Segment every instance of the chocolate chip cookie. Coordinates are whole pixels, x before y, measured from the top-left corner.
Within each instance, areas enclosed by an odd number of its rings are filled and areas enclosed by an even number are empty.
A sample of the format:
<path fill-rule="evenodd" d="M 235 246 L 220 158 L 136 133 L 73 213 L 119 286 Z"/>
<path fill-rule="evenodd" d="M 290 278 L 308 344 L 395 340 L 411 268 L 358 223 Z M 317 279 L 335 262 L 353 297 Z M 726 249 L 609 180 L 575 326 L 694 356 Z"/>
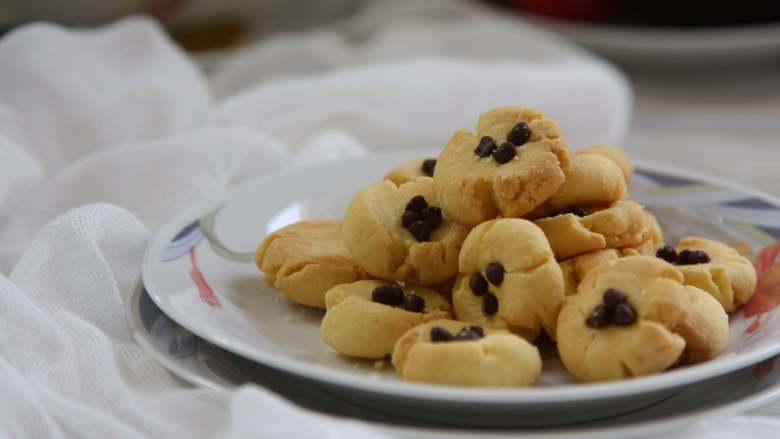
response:
<path fill-rule="evenodd" d="M 396 340 L 408 330 L 420 324 L 430 320 L 451 318 L 451 306 L 443 296 L 435 291 L 424 287 L 397 284 L 374 280 L 364 280 L 333 287 L 326 295 L 327 310 L 321 324 L 321 336 L 326 343 L 339 353 L 354 357 L 373 359 L 380 359 L 392 353 Z"/>
<path fill-rule="evenodd" d="M 505 217 L 522 217 L 551 197 L 564 183 L 565 178 L 563 169 L 569 165 L 569 156 L 563 134 L 557 123 L 536 110 L 522 107 L 499 107 L 480 115 L 475 134 L 464 130 L 457 131 L 448 142 L 438 159 L 434 176 L 437 196 L 442 209 L 452 218 L 464 224 L 475 225 L 501 215 Z"/>
<path fill-rule="evenodd" d="M 343 240 L 356 262 L 374 277 L 390 281 L 402 281 L 422 285 L 431 285 L 444 282 L 455 276 L 457 269 L 458 254 L 469 228 L 453 221 L 436 206 L 432 178 L 422 177 L 398 186 L 389 181 L 381 181 L 362 190 L 355 196 L 349 205 L 343 220 L 342 232 Z"/>
<path fill-rule="evenodd" d="M 472 386 L 505 387 L 529 386 L 535 384 L 541 375 L 542 363 L 538 349 L 523 338 L 505 331 L 486 328 L 480 326 L 452 320 L 434 320 L 411 329 L 398 339 L 393 352 L 392 361 L 399 375 L 406 380 L 426 383 Z"/>
<path fill-rule="evenodd" d="M 452 299 L 457 319 L 490 328 L 508 329 L 521 335 L 530 340 L 535 339 L 543 327 L 554 338 L 556 319 L 564 297 L 563 276 L 544 235 L 540 229 L 531 222 L 520 219 L 498 219 L 483 223 L 473 229 L 464 242 L 459 259 L 459 276 L 454 286 Z"/>

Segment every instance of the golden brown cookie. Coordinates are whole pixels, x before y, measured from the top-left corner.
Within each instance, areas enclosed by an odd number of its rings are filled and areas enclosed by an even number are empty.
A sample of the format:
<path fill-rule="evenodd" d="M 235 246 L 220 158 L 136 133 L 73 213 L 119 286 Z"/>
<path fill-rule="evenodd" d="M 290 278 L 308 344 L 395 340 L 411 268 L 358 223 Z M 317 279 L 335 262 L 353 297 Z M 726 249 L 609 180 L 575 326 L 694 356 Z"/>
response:
<path fill-rule="evenodd" d="M 729 334 L 729 323 L 728 316 L 720 304 L 715 298 L 705 291 L 686 284 L 685 289 L 691 305 L 691 312 L 688 318 L 674 330 L 686 340 L 686 349 L 682 364 L 698 363 L 709 360 L 717 356 L 725 347 Z"/>
<path fill-rule="evenodd" d="M 577 288 L 584 277 L 591 271 L 601 265 L 618 259 L 623 256 L 619 250 L 615 249 L 602 249 L 576 256 L 560 262 L 560 266 L 563 274 L 566 296 L 572 295 L 577 293 Z"/>
<path fill-rule="evenodd" d="M 576 209 L 583 209 L 592 210 L 607 207 L 626 198 L 627 190 L 623 173 L 616 163 L 607 157 L 596 154 L 576 154 L 571 156 L 570 165 L 564 169 L 565 182 L 550 198 L 527 215 L 527 219 L 536 219 Z"/>
<path fill-rule="evenodd" d="M 685 276 L 685 283 L 699 288 L 706 291 L 716 298 L 727 312 L 733 311 L 751 298 L 755 290 L 757 280 L 754 266 L 748 259 L 732 247 L 713 241 L 696 237 L 686 237 L 681 239 L 676 249 L 677 255 L 676 264 Z M 706 258 L 696 258 L 700 253 L 704 251 Z M 693 257 L 686 256 L 693 254 Z"/>
<path fill-rule="evenodd" d="M 612 207 L 592 213 L 582 217 L 569 213 L 537 220 L 533 222 L 542 229 L 547 237 L 557 259 L 561 260 L 600 249 L 609 248 L 635 247 L 651 239 L 654 231 L 652 222 L 642 206 L 632 201 L 625 200 L 617 203 Z"/>
<path fill-rule="evenodd" d="M 382 279 L 409 282 L 414 284 L 431 285 L 447 281 L 457 273 L 457 260 L 461 245 L 468 231 L 467 227 L 454 222 L 434 206 L 434 195 L 433 180 L 428 177 L 422 177 L 397 187 L 391 181 L 382 181 L 361 190 L 353 199 L 347 209 L 342 226 L 342 235 L 347 247 L 357 263 L 373 276 Z"/>
<path fill-rule="evenodd" d="M 383 179 L 388 180 L 399 186 L 420 177 L 433 177 L 434 172 L 437 160 L 434 158 L 422 158 L 413 160 L 398 166 L 386 174 Z"/>
<path fill-rule="evenodd" d="M 630 183 L 632 177 L 634 172 L 634 166 L 629 156 L 623 149 L 607 145 L 596 145 L 579 149 L 574 154 L 594 154 L 603 156 L 608 158 L 615 162 L 620 168 L 624 176 L 626 184 Z"/>
<path fill-rule="evenodd" d="M 456 131 L 439 156 L 434 177 L 438 199 L 443 210 L 454 219 L 464 224 L 475 225 L 501 215 L 505 217 L 522 217 L 551 197 L 561 186 L 565 179 L 563 169 L 569 165 L 569 157 L 564 137 L 557 123 L 536 110 L 522 107 L 499 107 L 480 115 L 475 135 L 465 130 Z"/>
<path fill-rule="evenodd" d="M 256 265 L 263 273 L 267 283 L 281 292 L 290 300 L 305 305 L 320 308 L 325 308 L 324 294 L 333 286 L 368 278 L 369 274 L 354 261 L 341 237 L 341 223 L 337 221 L 300 221 L 278 230 L 267 236 L 259 247 L 256 254 Z"/>
<path fill-rule="evenodd" d="M 633 256 L 619 259 L 599 266 L 588 273 L 578 287 L 578 293 L 567 297 L 558 319 L 557 339 L 560 356 L 568 371 L 581 381 L 605 381 L 647 375 L 664 371 L 678 361 L 682 354 L 698 359 L 715 355 L 724 345 L 723 328 L 728 322 L 725 313 L 713 313 L 712 303 L 702 299 L 701 293 L 682 285 L 683 276 L 679 269 L 658 258 L 646 256 Z"/>
<path fill-rule="evenodd" d="M 610 262 L 622 257 L 643 255 L 650 256 L 655 255 L 657 249 L 663 245 L 663 238 L 661 228 L 654 216 L 648 213 L 650 224 L 650 236 L 647 240 L 635 247 L 625 247 L 617 249 L 601 249 L 575 256 L 560 262 L 560 266 L 563 274 L 566 294 L 568 296 L 576 293 L 578 285 L 585 276 L 593 269 L 605 263 Z"/>
<path fill-rule="evenodd" d="M 527 386 L 535 384 L 541 375 L 542 365 L 541 357 L 537 348 L 522 338 L 503 330 L 484 329 L 478 326 L 451 320 L 435 320 L 410 329 L 396 342 L 392 360 L 398 374 L 405 380 L 430 383 L 469 386 L 510 387 Z"/>
<path fill-rule="evenodd" d="M 542 231 L 531 222 L 520 219 L 497 219 L 480 224 L 470 232 L 463 245 L 459 260 L 459 276 L 453 289 L 452 299 L 457 319 L 492 328 L 509 329 L 531 340 L 535 339 L 543 327 L 554 338 L 557 315 L 564 297 L 564 289 L 562 273 Z"/>
<path fill-rule="evenodd" d="M 638 255 L 654 256 L 657 250 L 664 245 L 664 240 L 662 228 L 655 216 L 646 210 L 645 211 L 647 216 L 649 233 L 648 238 L 638 245 L 632 247 Z M 625 254 L 625 256 L 631 255 L 633 254 Z"/>
<path fill-rule="evenodd" d="M 448 301 L 438 293 L 428 288 L 415 286 L 404 286 L 373 280 L 364 280 L 333 287 L 326 295 L 327 310 L 321 324 L 321 335 L 324 341 L 336 351 L 347 356 L 372 359 L 380 359 L 393 352 L 393 348 L 397 339 L 410 329 L 429 320 L 449 318 L 451 314 L 451 307 Z"/>

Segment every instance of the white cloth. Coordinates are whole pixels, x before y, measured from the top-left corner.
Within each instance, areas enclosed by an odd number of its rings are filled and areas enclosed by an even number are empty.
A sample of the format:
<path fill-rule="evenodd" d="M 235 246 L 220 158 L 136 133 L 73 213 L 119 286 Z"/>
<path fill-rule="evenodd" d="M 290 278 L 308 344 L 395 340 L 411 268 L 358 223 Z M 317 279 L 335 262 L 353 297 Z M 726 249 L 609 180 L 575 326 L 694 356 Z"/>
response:
<path fill-rule="evenodd" d="M 560 120 L 575 141 L 619 143 L 627 128 L 631 97 L 625 82 L 613 69 L 529 27 L 510 28 L 502 19 L 486 17 L 458 3 L 434 5 L 456 17 L 449 21 L 409 12 L 415 2 L 397 2 L 397 27 L 389 20 L 375 27 L 378 4 L 355 19 L 313 34 L 273 40 L 239 54 L 212 78 L 211 86 L 191 60 L 176 48 L 153 22 L 135 17 L 95 31 L 70 31 L 44 24 L 25 26 L 0 39 L 0 329 L 0 437 L 50 438 L 189 437 L 195 438 L 380 437 L 376 431 L 360 423 L 330 418 L 298 408 L 262 388 L 247 386 L 232 394 L 190 388 L 171 376 L 135 344 L 126 325 L 124 307 L 139 276 L 143 253 L 151 230 L 196 201 L 293 160 L 302 162 L 333 159 L 374 149 L 440 146 L 454 128 L 473 125 L 475 116 L 490 105 L 521 101 L 541 107 Z M 479 48 L 492 47 L 490 54 L 506 54 L 520 44 L 528 57 L 497 59 Z M 402 60 L 404 49 L 418 47 L 418 59 Z M 359 35 L 361 44 L 347 42 Z"/>

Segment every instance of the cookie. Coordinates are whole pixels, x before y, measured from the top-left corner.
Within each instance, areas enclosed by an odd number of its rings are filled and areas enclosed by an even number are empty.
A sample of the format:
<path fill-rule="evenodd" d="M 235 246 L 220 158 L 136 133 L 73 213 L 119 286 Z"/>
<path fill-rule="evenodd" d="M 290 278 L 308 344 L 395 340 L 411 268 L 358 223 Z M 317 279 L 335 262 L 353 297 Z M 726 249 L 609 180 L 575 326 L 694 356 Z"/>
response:
<path fill-rule="evenodd" d="M 585 276 L 592 270 L 601 265 L 618 259 L 622 257 L 643 255 L 648 256 L 655 255 L 657 249 L 663 245 L 663 237 L 661 228 L 654 216 L 647 213 L 650 226 L 650 234 L 648 239 L 635 247 L 625 247 L 618 249 L 603 249 L 583 254 L 561 261 L 560 266 L 563 274 L 566 296 L 571 295 L 576 293 L 578 285 Z"/>
<path fill-rule="evenodd" d="M 729 325 L 725 313 L 713 313 L 712 302 L 702 298 L 702 294 L 683 285 L 683 276 L 679 269 L 658 258 L 646 256 L 630 256 L 600 265 L 587 274 L 579 286 L 577 294 L 567 297 L 558 318 L 557 335 L 558 350 L 566 369 L 580 381 L 606 381 L 647 375 L 664 371 L 685 357 L 703 358 L 716 355 L 725 344 L 723 327 Z"/>
<path fill-rule="evenodd" d="M 565 182 L 550 198 L 527 215 L 526 219 L 535 219 L 559 213 L 574 212 L 580 209 L 593 210 L 587 208 L 605 208 L 627 197 L 627 189 L 623 173 L 616 163 L 609 158 L 596 154 L 574 154 L 568 167 L 564 169 Z"/>
<path fill-rule="evenodd" d="M 423 287 L 402 286 L 375 280 L 364 280 L 346 284 L 338 285 L 326 293 L 327 311 L 321 323 L 321 336 L 328 345 L 338 352 L 348 356 L 371 359 L 380 359 L 392 353 L 395 342 L 408 330 L 429 320 L 451 318 L 451 307 L 448 301 L 436 291 Z"/>
<path fill-rule="evenodd" d="M 651 256 L 655 255 L 657 249 L 664 245 L 664 240 L 662 228 L 656 217 L 646 210 L 644 210 L 647 218 L 648 230 L 648 238 L 636 246 L 630 247 L 637 253 L 640 255 Z"/>
<path fill-rule="evenodd" d="M 560 267 L 563 274 L 565 295 L 569 296 L 577 293 L 577 288 L 584 277 L 591 271 L 599 266 L 616 260 L 623 256 L 620 251 L 616 249 L 602 249 L 576 256 L 560 262 Z"/>
<path fill-rule="evenodd" d="M 348 249 L 358 264 L 374 277 L 391 281 L 402 281 L 420 285 L 432 285 L 447 281 L 457 273 L 457 260 L 461 245 L 468 232 L 468 228 L 451 220 L 435 206 L 433 179 L 422 177 L 398 186 L 389 181 L 378 182 L 360 191 L 349 204 L 343 220 L 342 235 Z"/>
<path fill-rule="evenodd" d="M 566 259 L 581 254 L 606 248 L 617 248 L 637 246 L 649 240 L 654 232 L 651 220 L 642 206 L 632 201 L 620 201 L 609 208 L 580 217 L 572 213 L 568 213 L 540 219 L 533 222 L 543 230 L 558 260 Z"/>
<path fill-rule="evenodd" d="M 713 241 L 696 237 L 686 237 L 681 239 L 673 257 L 666 257 L 668 261 L 674 261 L 675 265 L 682 271 L 686 284 L 695 286 L 710 293 L 723 307 L 728 312 L 732 312 L 751 298 L 755 290 L 757 280 L 754 266 L 748 259 L 732 247 Z"/>
<path fill-rule="evenodd" d="M 368 273 L 357 264 L 349 252 L 341 237 L 341 223 L 337 221 L 300 221 L 278 230 L 267 236 L 259 247 L 256 254 L 256 265 L 263 273 L 267 283 L 281 292 L 289 299 L 297 303 L 318 308 L 325 308 L 324 294 L 335 285 L 352 282 L 369 277 Z"/>
<path fill-rule="evenodd" d="M 596 145 L 579 149 L 574 154 L 594 154 L 603 156 L 610 159 L 616 163 L 623 173 L 626 184 L 630 183 L 632 177 L 634 172 L 634 166 L 628 155 L 623 149 L 607 145 Z"/>
<path fill-rule="evenodd" d="M 397 372 L 405 380 L 430 383 L 468 386 L 513 387 L 533 385 L 538 381 L 542 370 L 542 362 L 538 349 L 522 338 L 503 330 L 494 330 L 451 320 L 434 320 L 411 329 L 398 339 L 393 352 L 392 361 Z"/>
<path fill-rule="evenodd" d="M 716 357 L 723 349 L 728 341 L 729 333 L 729 323 L 728 316 L 719 302 L 711 295 L 705 291 L 694 286 L 686 285 L 685 289 L 691 305 L 691 311 L 688 318 L 674 330 L 686 340 L 686 349 L 680 363 L 685 364 L 699 363 Z"/>
<path fill-rule="evenodd" d="M 393 169 L 384 176 L 383 180 L 388 180 L 399 186 L 420 177 L 433 177 L 434 172 L 437 161 L 435 158 L 421 158 L 403 164 Z"/>
<path fill-rule="evenodd" d="M 505 217 L 522 217 L 551 197 L 565 181 L 563 169 L 569 165 L 569 156 L 564 137 L 557 123 L 536 110 L 520 107 L 499 107 L 480 115 L 475 134 L 462 130 L 456 131 L 439 156 L 434 177 L 439 202 L 442 208 L 450 217 L 463 224 L 475 225 L 501 215 Z"/>
<path fill-rule="evenodd" d="M 531 222 L 521 219 L 498 219 L 483 223 L 473 229 L 464 242 L 459 259 L 459 276 L 453 289 L 452 299 L 457 319 L 489 328 L 508 329 L 530 340 L 535 339 L 543 327 L 554 339 L 557 315 L 564 297 L 563 276 L 544 235 L 540 229 Z"/>

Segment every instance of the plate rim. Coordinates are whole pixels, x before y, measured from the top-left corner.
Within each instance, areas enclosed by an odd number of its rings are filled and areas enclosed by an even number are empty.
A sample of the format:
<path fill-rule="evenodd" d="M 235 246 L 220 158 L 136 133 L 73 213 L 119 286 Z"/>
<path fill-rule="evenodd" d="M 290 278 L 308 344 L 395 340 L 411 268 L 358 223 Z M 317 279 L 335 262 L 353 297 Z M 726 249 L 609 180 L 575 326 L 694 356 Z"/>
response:
<path fill-rule="evenodd" d="M 534 431 L 520 428 L 493 432 L 481 430 L 478 434 L 482 437 L 499 439 L 508 435 L 522 439 L 530 439 L 527 435 L 542 438 L 579 439 L 589 435 L 597 435 L 601 439 L 612 437 L 623 437 L 639 434 L 644 430 L 652 429 L 657 432 L 659 427 L 663 431 L 670 431 L 679 424 L 685 422 L 699 422 L 717 416 L 732 416 L 752 410 L 780 397 L 780 380 L 772 385 L 749 396 L 696 412 L 673 415 L 651 420 L 646 420 L 612 426 L 608 425 L 582 428 L 565 427 L 557 429 L 553 428 Z M 234 391 L 238 386 L 223 383 L 192 371 L 179 364 L 177 359 L 160 351 L 151 341 L 151 335 L 145 330 L 140 318 L 140 298 L 144 288 L 143 281 L 139 278 L 132 293 L 131 306 L 127 308 L 126 315 L 134 338 L 140 346 L 173 375 L 193 385 L 220 391 Z M 416 427 L 371 420 L 361 420 L 372 427 L 398 434 L 419 433 L 423 431 L 455 438 L 462 437 L 466 439 L 476 437 L 474 431 L 454 428 L 444 426 Z"/>
<path fill-rule="evenodd" d="M 187 319 L 167 304 L 166 300 L 157 293 L 153 279 L 145 275 L 153 261 L 150 253 L 154 243 L 161 239 L 164 232 L 174 225 L 182 226 L 192 222 L 192 218 L 214 206 L 242 187 L 276 179 L 289 173 L 304 172 L 326 166 L 341 166 L 345 161 L 354 162 L 377 161 L 392 163 L 420 155 L 421 150 L 408 150 L 400 152 L 386 152 L 348 158 L 340 161 L 289 167 L 250 179 L 210 199 L 184 210 L 168 221 L 155 232 L 145 251 L 142 274 L 144 284 L 150 297 L 162 311 L 178 324 L 206 341 L 250 360 L 306 378 L 359 391 L 420 400 L 501 405 L 526 404 L 555 404 L 636 396 L 666 389 L 671 390 L 695 382 L 734 371 L 757 363 L 780 353 L 780 342 L 757 350 L 749 355 L 740 355 L 722 362 L 709 362 L 660 374 L 614 382 L 569 384 L 547 388 L 532 387 L 526 388 L 475 388 L 380 380 L 329 368 L 292 358 L 259 350 L 247 350 L 225 338 L 201 330 L 199 326 L 189 324 Z M 738 190 L 771 203 L 780 209 L 780 199 L 771 195 L 730 180 L 675 166 L 644 160 L 634 160 L 636 169 L 662 172 Z"/>

